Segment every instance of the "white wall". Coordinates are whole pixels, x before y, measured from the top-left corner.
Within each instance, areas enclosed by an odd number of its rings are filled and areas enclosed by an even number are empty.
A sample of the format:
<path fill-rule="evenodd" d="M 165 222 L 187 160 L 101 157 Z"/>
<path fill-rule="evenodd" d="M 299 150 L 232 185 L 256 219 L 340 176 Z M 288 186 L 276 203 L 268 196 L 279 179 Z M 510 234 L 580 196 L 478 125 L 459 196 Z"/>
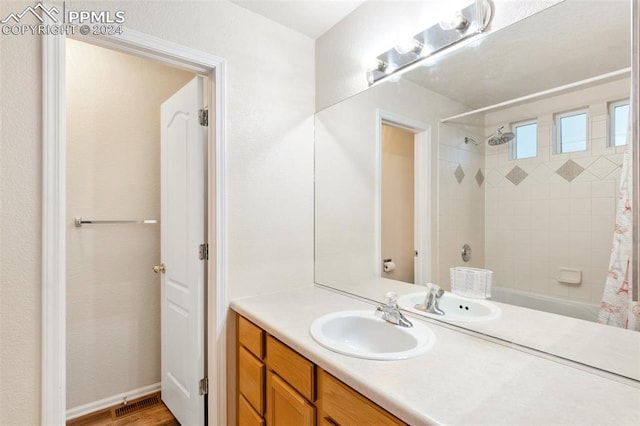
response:
<path fill-rule="evenodd" d="M 630 79 L 620 80 L 486 114 L 486 135 L 501 126 L 530 119 L 538 119 L 538 155 L 531 159 L 509 160 L 508 144 L 486 148 L 487 185 L 486 190 L 486 267 L 494 271 L 494 284 L 579 301 L 599 304 L 602 298 L 612 244 L 615 221 L 615 213 L 624 147 L 607 147 L 608 102 L 621 100 L 629 97 Z M 582 108 L 588 108 L 588 151 L 554 155 L 552 147 L 553 114 Z M 557 282 L 560 267 L 581 269 L 583 282 L 576 286 Z M 574 179 L 565 179 L 557 172 L 570 159 L 585 169 Z M 517 186 L 505 177 L 516 165 L 528 174 Z"/>
<path fill-rule="evenodd" d="M 67 379 L 67 409 L 160 382 L 160 277 L 152 272 L 152 266 L 160 262 L 160 227 L 156 225 L 85 225 L 80 228 L 74 227 L 73 218 L 98 219 L 160 219 L 160 104 L 196 76 L 191 73 L 150 60 L 121 53 L 69 39 L 66 46 L 67 162 Z"/>
<path fill-rule="evenodd" d="M 412 36 L 439 21 L 450 0 L 376 0 L 366 2 L 323 35 L 316 40 L 316 109 L 320 110 L 368 88 L 365 74 L 372 59 L 397 44 L 399 40 Z M 488 31 L 495 31 L 561 1 L 557 0 L 492 0 L 494 7 L 494 15 Z"/>
<path fill-rule="evenodd" d="M 233 298 L 313 284 L 313 164 L 314 42 L 310 39 L 225 1 L 199 2 L 66 2 L 67 9 L 126 10 L 127 27 L 216 55 L 227 59 L 227 137 L 228 297 Z M 1 172 L 2 209 L 0 218 L 2 243 L 1 362 L 2 392 L 0 396 L 0 425 L 39 424 L 41 358 L 40 276 L 41 248 L 41 51 L 39 37 L 2 35 L 0 46 L 2 117 Z M 0 6 L 1 16 L 21 10 L 34 2 L 3 2 Z"/>

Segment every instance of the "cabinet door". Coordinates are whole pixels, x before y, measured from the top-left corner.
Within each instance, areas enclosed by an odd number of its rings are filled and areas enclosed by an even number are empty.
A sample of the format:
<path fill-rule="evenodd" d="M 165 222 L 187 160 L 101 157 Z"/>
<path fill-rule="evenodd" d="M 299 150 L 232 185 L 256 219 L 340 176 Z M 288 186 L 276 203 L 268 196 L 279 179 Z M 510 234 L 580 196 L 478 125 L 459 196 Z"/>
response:
<path fill-rule="evenodd" d="M 267 382 L 267 424 L 270 426 L 313 426 L 315 418 L 315 407 L 278 376 L 270 371 Z"/>
<path fill-rule="evenodd" d="M 264 419 L 256 412 L 248 401 L 243 397 L 245 396 L 239 395 L 238 412 L 238 426 L 264 426 L 265 424 Z"/>

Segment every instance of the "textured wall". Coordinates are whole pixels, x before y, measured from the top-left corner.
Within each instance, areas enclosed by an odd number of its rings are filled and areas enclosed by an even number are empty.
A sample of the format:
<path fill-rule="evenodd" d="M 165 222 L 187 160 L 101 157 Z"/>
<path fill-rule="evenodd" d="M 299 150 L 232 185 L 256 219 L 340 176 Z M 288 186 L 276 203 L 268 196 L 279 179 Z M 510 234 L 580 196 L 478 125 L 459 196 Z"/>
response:
<path fill-rule="evenodd" d="M 41 254 L 41 123 L 40 40 L 36 37 L 17 37 L 8 41 L 3 35 L 0 41 L 0 91 L 2 98 L 0 105 L 0 203 L 0 389 L 0 425 L 39 425 L 40 383 L 41 298 L 40 294 Z M 0 2 L 0 14 L 3 18 L 21 4 Z"/>
<path fill-rule="evenodd" d="M 67 9 L 126 10 L 127 27 L 216 55 L 227 59 L 227 165 L 228 269 L 227 282 L 229 298 L 265 293 L 287 288 L 313 285 L 313 122 L 314 100 L 314 45 L 312 40 L 225 1 L 197 2 L 121 2 L 91 1 L 84 3 L 66 1 Z M 41 109 L 41 47 L 37 36 L 2 36 L 0 44 L 2 111 L 2 218 L 2 339 L 0 423 L 4 425 L 38 424 L 40 400 L 40 335 Z M 32 2 L 0 3 L 2 15 L 21 10 Z"/>
<path fill-rule="evenodd" d="M 156 383 L 160 381 L 160 278 L 150 270 L 160 259 L 160 228 L 156 225 L 103 225 L 75 227 L 72 218 L 103 219 L 160 219 L 160 104 L 193 78 L 194 74 L 147 59 L 132 56 L 69 39 L 66 52 L 67 88 L 67 321 L 67 407 L 71 408 Z"/>
<path fill-rule="evenodd" d="M 368 88 L 365 74 L 371 60 L 406 38 L 412 36 L 439 21 L 447 2 L 440 0 L 378 0 L 366 2 L 323 35 L 316 40 L 316 109 L 320 110 Z M 488 31 L 495 31 L 563 0 L 492 0 L 494 7 L 494 15 Z"/>

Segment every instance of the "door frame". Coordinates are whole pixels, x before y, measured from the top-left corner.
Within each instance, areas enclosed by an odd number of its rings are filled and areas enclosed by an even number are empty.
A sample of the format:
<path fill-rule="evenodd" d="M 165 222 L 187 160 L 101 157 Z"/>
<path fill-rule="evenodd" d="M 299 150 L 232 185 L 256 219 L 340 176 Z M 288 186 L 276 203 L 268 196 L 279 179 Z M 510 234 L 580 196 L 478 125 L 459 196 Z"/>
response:
<path fill-rule="evenodd" d="M 42 342 L 41 425 L 66 424 L 66 221 L 66 157 L 65 55 L 66 35 L 50 35 L 42 37 L 42 180 Z M 207 187 L 208 195 L 207 239 L 210 243 L 210 263 L 207 268 L 206 284 L 207 288 L 207 361 L 205 367 L 209 378 L 208 409 L 208 424 L 226 424 L 226 319 L 227 315 L 226 284 L 226 202 L 226 131 L 225 127 L 226 61 L 222 58 L 133 30 L 125 28 L 122 35 L 108 36 L 80 36 L 78 40 L 122 52 L 153 59 L 207 76 L 213 84 L 207 102 L 212 117 L 208 131 Z"/>
<path fill-rule="evenodd" d="M 435 180 L 432 175 L 435 168 L 430 166 L 434 157 L 431 130 L 430 124 L 378 109 L 376 113 L 376 161 L 375 194 L 376 248 L 375 250 L 376 262 L 375 276 L 380 277 L 382 266 L 382 146 L 382 125 L 386 124 L 405 129 L 415 134 L 414 141 L 414 159 L 415 163 L 414 172 L 414 240 L 415 248 L 418 252 L 418 262 L 414 263 L 415 283 L 427 284 L 432 278 L 432 272 L 435 259 L 432 258 L 434 251 L 432 247 L 434 233 L 432 217 L 437 210 L 437 189 L 433 184 Z M 430 193 L 432 197 L 426 198 L 425 193 Z"/>

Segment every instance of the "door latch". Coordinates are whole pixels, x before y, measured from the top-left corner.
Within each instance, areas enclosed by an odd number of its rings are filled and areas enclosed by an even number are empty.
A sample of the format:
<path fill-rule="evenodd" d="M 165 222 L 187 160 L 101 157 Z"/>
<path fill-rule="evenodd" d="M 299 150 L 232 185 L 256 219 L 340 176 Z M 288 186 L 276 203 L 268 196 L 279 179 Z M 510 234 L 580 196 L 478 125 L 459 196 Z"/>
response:
<path fill-rule="evenodd" d="M 207 395 L 208 393 L 208 386 L 209 388 L 208 378 L 206 377 L 199 381 L 199 394 L 202 395 Z"/>

